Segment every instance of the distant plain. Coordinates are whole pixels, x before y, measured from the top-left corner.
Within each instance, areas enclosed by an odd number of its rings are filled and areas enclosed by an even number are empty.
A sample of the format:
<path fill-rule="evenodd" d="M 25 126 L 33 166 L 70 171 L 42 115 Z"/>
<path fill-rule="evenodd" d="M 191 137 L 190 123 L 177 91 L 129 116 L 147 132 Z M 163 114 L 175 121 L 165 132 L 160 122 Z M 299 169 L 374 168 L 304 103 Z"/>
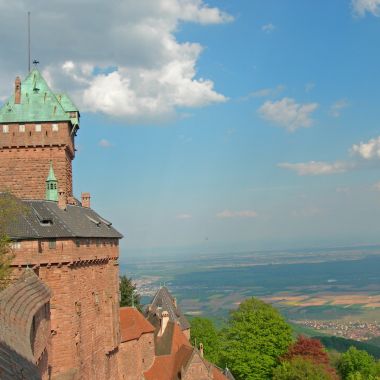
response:
<path fill-rule="evenodd" d="M 127 265 L 121 265 L 121 271 L 137 281 L 138 289 L 143 295 L 143 301 L 147 303 L 159 286 L 165 284 L 178 299 L 185 313 L 189 315 L 201 315 L 221 320 L 245 298 L 255 296 L 272 303 L 290 320 L 326 320 L 380 322 L 380 246 L 352 247 L 277 251 L 265 251 L 224 254 L 196 254 L 191 256 L 129 257 Z"/>

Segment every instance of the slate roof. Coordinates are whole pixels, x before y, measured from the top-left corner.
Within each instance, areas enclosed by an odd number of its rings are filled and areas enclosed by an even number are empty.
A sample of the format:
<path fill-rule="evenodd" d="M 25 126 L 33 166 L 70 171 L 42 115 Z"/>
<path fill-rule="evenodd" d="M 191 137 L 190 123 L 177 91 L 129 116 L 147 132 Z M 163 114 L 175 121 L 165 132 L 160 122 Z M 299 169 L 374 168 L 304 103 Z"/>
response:
<path fill-rule="evenodd" d="M 79 112 L 77 108 L 71 100 L 66 94 L 55 94 L 49 87 L 45 80 L 37 69 L 33 69 L 21 83 L 21 100 L 20 104 L 15 104 L 15 97 L 13 93 L 0 109 L 0 123 L 26 122 L 69 121 L 74 125 L 79 125 Z M 72 117 L 71 112 L 76 112 L 75 117 Z"/>
<path fill-rule="evenodd" d="M 179 306 L 175 304 L 175 300 L 166 287 L 161 287 L 157 292 L 147 310 L 146 313 L 148 319 L 153 325 L 157 326 L 157 316 L 163 311 L 167 311 L 169 314 L 169 321 L 175 322 L 179 324 L 182 330 L 186 330 L 190 328 L 190 325 L 187 319 L 182 312 Z"/>
<path fill-rule="evenodd" d="M 25 212 L 18 216 L 16 220 L 10 222 L 8 234 L 12 240 L 28 240 L 46 238 L 117 238 L 119 239 L 123 237 L 116 229 L 112 227 L 112 223 L 103 218 L 92 209 L 76 205 L 67 205 L 66 210 L 59 209 L 57 202 L 44 200 L 23 200 L 22 202 L 26 207 Z"/>
<path fill-rule="evenodd" d="M 153 325 L 151 325 L 137 309 L 132 307 L 120 307 L 120 320 L 121 342 L 124 342 L 141 338 L 139 337 L 146 333 L 153 333 L 155 329 Z"/>
<path fill-rule="evenodd" d="M 29 379 L 40 379 L 38 371 L 34 364 L 35 359 L 32 350 L 30 338 L 30 333 L 34 314 L 44 305 L 49 302 L 51 295 L 50 289 L 37 277 L 33 271 L 28 269 L 22 275 L 16 282 L 5 289 L 0 295 L 0 377 L 2 380 Z"/>

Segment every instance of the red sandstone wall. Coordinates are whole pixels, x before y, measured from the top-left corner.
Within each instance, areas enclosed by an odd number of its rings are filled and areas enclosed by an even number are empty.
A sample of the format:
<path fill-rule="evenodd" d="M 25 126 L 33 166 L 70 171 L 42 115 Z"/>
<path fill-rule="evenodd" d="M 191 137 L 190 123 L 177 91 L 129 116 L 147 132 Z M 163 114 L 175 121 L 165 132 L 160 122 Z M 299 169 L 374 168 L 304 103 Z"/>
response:
<path fill-rule="evenodd" d="M 122 380 L 141 380 L 143 372 L 148 370 L 152 365 L 154 361 L 154 337 L 153 333 L 147 333 L 142 335 L 139 339 L 124 342 L 120 344 L 119 369 Z"/>
<path fill-rule="evenodd" d="M 30 341 L 35 361 L 38 365 L 41 374 L 43 374 L 43 377 L 47 377 L 48 365 L 48 352 L 50 349 L 50 336 L 51 332 L 50 315 L 50 307 L 48 302 L 38 310 L 34 316 L 31 330 L 30 335 Z"/>
<path fill-rule="evenodd" d="M 109 240 L 105 240 L 106 245 L 96 245 L 95 240 L 89 242 L 89 246 L 81 244 L 78 248 L 75 241 L 69 240 L 58 240 L 55 249 L 49 249 L 48 243 L 42 244 L 42 250 L 38 241 L 21 242 L 21 247 L 15 251 L 14 266 L 29 264 L 34 267 L 39 276 L 52 290 L 51 309 L 52 348 L 49 363 L 52 367 L 52 380 L 58 375 L 66 373 L 77 373 L 72 379 L 89 380 L 119 380 L 118 365 L 119 323 L 118 276 L 119 270 L 117 261 L 118 255 L 118 246 Z"/>
<path fill-rule="evenodd" d="M 43 123 L 41 126 L 41 132 L 35 132 L 35 124 L 25 124 L 25 132 L 19 132 L 19 124 L 12 124 L 8 125 L 9 133 L 3 133 L 3 125 L 0 123 L 0 191 L 9 190 L 17 196 L 21 198 L 30 199 L 45 199 L 45 181 L 49 171 L 50 160 L 52 161 L 56 177 L 59 181 L 58 186 L 64 190 L 68 196 L 72 196 L 72 166 L 71 162 L 74 157 L 74 146 L 73 137 L 70 136 L 71 126 L 67 123 L 58 123 L 58 132 L 52 132 L 52 123 Z"/>

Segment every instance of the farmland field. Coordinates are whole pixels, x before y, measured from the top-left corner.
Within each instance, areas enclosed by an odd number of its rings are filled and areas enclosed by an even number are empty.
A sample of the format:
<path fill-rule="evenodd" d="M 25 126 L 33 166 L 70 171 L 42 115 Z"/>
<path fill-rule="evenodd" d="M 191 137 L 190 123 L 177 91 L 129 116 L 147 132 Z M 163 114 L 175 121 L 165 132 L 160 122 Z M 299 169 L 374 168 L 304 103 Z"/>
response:
<path fill-rule="evenodd" d="M 144 296 L 144 301 L 148 303 L 158 286 L 166 284 L 179 300 L 184 311 L 189 315 L 203 315 L 218 319 L 223 318 L 245 298 L 255 296 L 273 304 L 291 321 L 339 321 L 339 323 L 349 323 L 354 321 L 377 323 L 380 319 L 380 247 L 354 248 L 274 252 L 257 252 L 223 255 L 199 255 L 191 257 L 170 257 L 131 259 L 129 265 L 122 266 L 122 270 L 137 281 L 140 291 Z"/>

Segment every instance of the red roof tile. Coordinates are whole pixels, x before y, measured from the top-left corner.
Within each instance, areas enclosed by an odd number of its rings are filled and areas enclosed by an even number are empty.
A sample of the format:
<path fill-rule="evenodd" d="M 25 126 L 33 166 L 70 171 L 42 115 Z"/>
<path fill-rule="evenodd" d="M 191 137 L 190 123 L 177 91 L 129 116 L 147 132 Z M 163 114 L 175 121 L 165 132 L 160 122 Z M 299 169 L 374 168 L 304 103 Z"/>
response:
<path fill-rule="evenodd" d="M 147 333 L 153 333 L 155 329 L 144 317 L 136 308 L 128 307 L 121 307 L 120 310 L 120 321 L 121 337 L 121 341 L 124 342 L 136 339 L 139 339 L 142 334 Z"/>
<path fill-rule="evenodd" d="M 227 380 L 227 378 L 218 368 L 214 367 L 213 370 L 213 379 L 216 380 Z"/>

